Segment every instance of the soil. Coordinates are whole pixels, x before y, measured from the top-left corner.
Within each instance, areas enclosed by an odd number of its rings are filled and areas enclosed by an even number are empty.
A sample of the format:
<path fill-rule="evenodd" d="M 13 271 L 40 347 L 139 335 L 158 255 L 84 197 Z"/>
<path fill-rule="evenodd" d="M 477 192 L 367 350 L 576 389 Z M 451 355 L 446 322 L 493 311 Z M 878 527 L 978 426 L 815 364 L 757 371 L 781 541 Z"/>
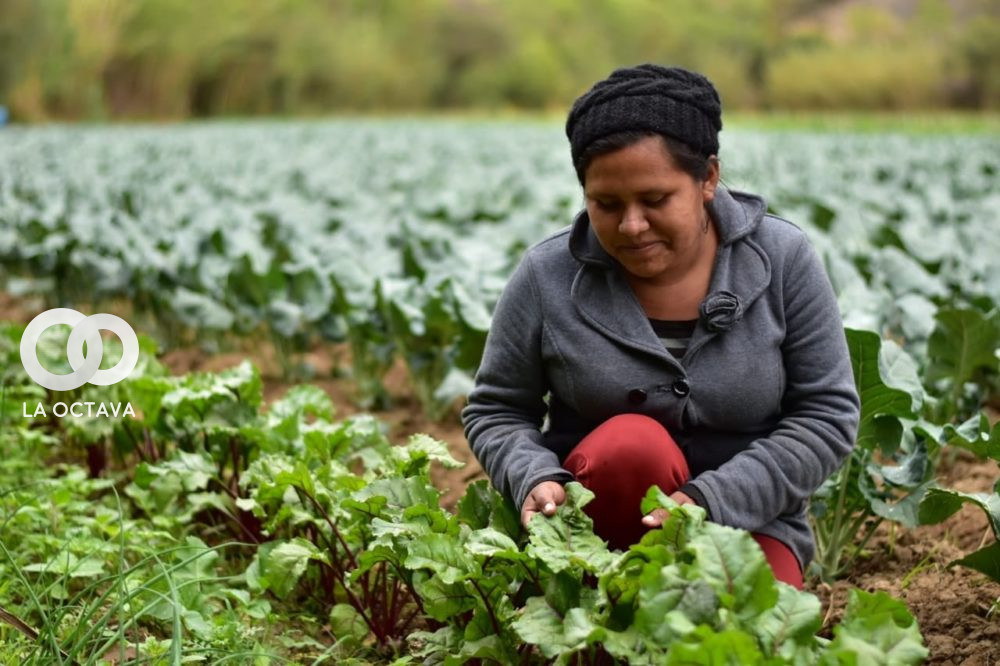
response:
<path fill-rule="evenodd" d="M 976 507 L 967 505 L 944 523 L 912 529 L 894 528 L 883 524 L 867 549 L 867 557 L 855 565 L 847 578 L 829 586 L 814 581 L 806 587 L 822 599 L 826 613 L 825 630 L 841 619 L 850 587 L 856 587 L 871 591 L 885 591 L 904 601 L 916 618 L 931 654 L 927 663 L 955 666 L 992 666 L 1000 663 L 1000 586 L 977 572 L 960 567 L 949 568 L 948 564 L 988 543 L 993 537 L 984 512 Z M 939 484 L 967 492 L 991 492 L 1000 470 L 994 461 L 977 461 L 970 453 L 960 451 L 954 460 L 942 460 Z"/>
<path fill-rule="evenodd" d="M 993 538 L 983 511 L 968 505 L 942 524 L 909 530 L 883 524 L 849 575 L 831 586 L 814 581 L 807 582 L 806 589 L 818 595 L 825 607 L 824 634 L 842 617 L 850 588 L 856 587 L 871 591 L 883 590 L 904 601 L 916 618 L 931 654 L 928 663 L 952 666 L 1000 666 L 1000 586 L 979 573 L 960 567 L 949 568 L 949 563 L 979 548 Z M 161 360 L 175 375 L 193 371 L 219 371 L 251 358 L 262 371 L 265 402 L 272 402 L 297 383 L 311 383 L 328 392 L 341 418 L 363 412 L 354 402 L 354 391 L 345 369 L 349 368 L 349 353 L 343 345 L 317 346 L 301 358 L 303 367 L 309 368 L 311 377 L 297 380 L 282 379 L 279 365 L 269 344 L 256 344 L 251 339 L 232 352 L 213 355 L 193 346 L 163 353 Z M 442 422 L 427 421 L 410 388 L 404 364 L 397 362 L 385 379 L 393 407 L 374 414 L 388 426 L 391 441 L 403 441 L 413 433 L 426 433 L 447 443 L 454 457 L 466 463 L 464 468 L 449 471 L 436 465 L 431 474 L 435 484 L 443 491 L 442 504 L 453 507 L 469 482 L 486 477 L 470 450 L 459 421 L 457 404 Z M 990 492 L 1000 473 L 997 463 L 977 460 L 965 451 L 947 454 L 939 467 L 939 484 L 967 492 Z M 43 308 L 33 307 L 0 291 L 0 320 L 26 322 Z"/>
<path fill-rule="evenodd" d="M 26 324 L 35 316 L 40 313 L 43 308 L 37 308 L 31 307 L 31 304 L 24 299 L 16 297 L 4 291 L 0 290 L 0 321 L 18 322 Z"/>

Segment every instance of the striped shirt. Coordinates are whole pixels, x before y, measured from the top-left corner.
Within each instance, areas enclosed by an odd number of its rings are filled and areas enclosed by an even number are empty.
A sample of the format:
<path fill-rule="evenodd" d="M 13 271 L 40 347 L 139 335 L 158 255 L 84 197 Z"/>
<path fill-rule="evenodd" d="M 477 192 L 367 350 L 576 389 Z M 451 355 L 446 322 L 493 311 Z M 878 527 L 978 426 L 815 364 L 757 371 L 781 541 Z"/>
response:
<path fill-rule="evenodd" d="M 655 333 L 670 353 L 675 357 L 680 358 L 685 353 L 696 326 L 698 320 L 661 320 L 649 318 L 649 321 Z"/>

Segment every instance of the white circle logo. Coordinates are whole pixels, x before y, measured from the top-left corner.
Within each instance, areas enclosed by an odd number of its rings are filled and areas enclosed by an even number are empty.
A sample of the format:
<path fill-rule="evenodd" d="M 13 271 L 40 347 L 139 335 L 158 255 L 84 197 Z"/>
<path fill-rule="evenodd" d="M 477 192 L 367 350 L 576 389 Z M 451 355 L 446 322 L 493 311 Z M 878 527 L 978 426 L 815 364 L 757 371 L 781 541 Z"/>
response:
<path fill-rule="evenodd" d="M 105 386 L 117 383 L 129 375 L 136 365 L 139 355 L 139 345 L 135 332 L 128 323 L 114 315 L 102 313 L 88 316 L 70 308 L 56 308 L 41 313 L 28 324 L 21 339 L 20 352 L 22 363 L 28 375 L 41 386 L 54 391 L 66 391 L 75 389 L 86 383 Z M 63 375 L 54 374 L 44 369 L 38 359 L 36 346 L 42 334 L 50 327 L 60 324 L 73 327 L 67 342 L 67 357 L 74 372 Z M 104 370 L 99 369 L 103 355 L 103 341 L 99 333 L 101 329 L 113 331 L 121 340 L 123 345 L 123 356 L 113 368 Z M 83 356 L 83 342 L 87 343 L 87 357 Z"/>

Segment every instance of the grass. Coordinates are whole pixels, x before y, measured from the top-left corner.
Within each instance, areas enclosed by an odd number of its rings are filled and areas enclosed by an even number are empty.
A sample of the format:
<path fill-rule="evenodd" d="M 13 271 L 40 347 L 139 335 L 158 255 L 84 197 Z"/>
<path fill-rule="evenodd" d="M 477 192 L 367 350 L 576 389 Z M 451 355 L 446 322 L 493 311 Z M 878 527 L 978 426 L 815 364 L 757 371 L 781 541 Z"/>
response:
<path fill-rule="evenodd" d="M 911 111 L 728 111 L 723 107 L 724 129 L 870 133 L 900 133 L 920 135 L 947 134 L 994 134 L 1000 137 L 1000 111 L 985 112 L 945 110 Z M 394 120 L 517 123 L 537 123 L 563 126 L 568 109 L 550 109 L 542 111 L 524 111 L 506 108 L 453 111 L 416 112 L 411 114 L 383 113 L 357 115 L 331 116 L 348 120 Z"/>
<path fill-rule="evenodd" d="M 947 134 L 994 134 L 1000 137 L 1000 112 L 994 111 L 981 112 L 945 110 L 911 111 L 728 111 L 723 107 L 724 129 L 870 133 L 900 133 L 920 135 Z M 414 120 L 475 121 L 509 123 L 537 123 L 561 125 L 565 122 L 567 110 L 552 109 L 544 111 L 520 111 L 513 109 L 477 110 L 418 113 L 404 115 L 386 114 L 349 117 L 358 120 L 374 118 L 389 120 L 403 118 Z"/>
<path fill-rule="evenodd" d="M 899 133 L 920 135 L 941 134 L 992 134 L 1000 136 L 1000 113 L 990 112 L 929 111 L 923 112 L 792 112 L 788 111 L 766 112 L 737 112 L 724 113 L 725 128 L 738 129 L 777 130 L 802 130 L 822 132 L 883 133 Z"/>
<path fill-rule="evenodd" d="M 791 131 L 868 133 L 898 133 L 918 135 L 953 134 L 993 134 L 1000 138 L 1000 111 L 967 111 L 945 110 L 911 111 L 762 111 L 727 110 L 723 108 L 724 129 Z M 106 126 L 181 126 L 189 123 L 223 125 L 271 123 L 378 122 L 424 122 L 549 125 L 562 127 L 569 109 L 523 110 L 506 107 L 493 108 L 402 112 L 398 111 L 374 111 L 362 114 L 354 112 L 295 116 L 219 116 L 206 120 L 183 120 L 123 119 L 111 123 L 89 122 L 56 124 L 63 126 L 89 127 Z M 33 126 L 25 124 L 16 127 L 26 129 Z"/>
<path fill-rule="evenodd" d="M 900 586 L 902 590 L 906 590 L 912 582 L 915 577 L 927 569 L 936 569 L 940 565 L 935 561 L 936 553 L 932 551 L 922 559 L 906 573 L 901 581 Z"/>

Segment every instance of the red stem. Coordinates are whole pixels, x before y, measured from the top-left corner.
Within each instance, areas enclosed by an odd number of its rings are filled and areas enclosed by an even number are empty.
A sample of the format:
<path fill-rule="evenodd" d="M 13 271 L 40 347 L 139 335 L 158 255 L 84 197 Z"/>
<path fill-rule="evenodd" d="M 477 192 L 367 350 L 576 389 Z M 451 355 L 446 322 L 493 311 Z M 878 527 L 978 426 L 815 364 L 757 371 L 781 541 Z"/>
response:
<path fill-rule="evenodd" d="M 304 495 L 315 506 L 331 529 L 334 535 L 344 549 L 350 561 L 352 568 L 357 568 L 357 563 L 356 558 L 333 521 L 319 502 L 308 492 L 296 485 L 296 489 Z"/>
<path fill-rule="evenodd" d="M 348 597 L 351 604 L 359 614 L 376 637 L 379 643 L 384 643 L 386 637 L 369 617 L 365 612 L 365 607 L 348 586 L 345 579 L 343 571 L 339 570 L 327 563 L 321 563 L 331 569 Z"/>
<path fill-rule="evenodd" d="M 486 596 L 478 584 L 478 582 L 473 579 L 470 581 L 482 599 L 487 610 L 494 631 L 498 636 L 501 635 L 501 631 L 500 626 L 493 609 Z"/>
<path fill-rule="evenodd" d="M 362 598 L 367 607 L 371 609 L 374 616 L 377 611 L 374 604 L 372 603 L 369 578 L 370 570 L 362 575 L 359 580 L 362 594 Z"/>
<path fill-rule="evenodd" d="M 384 626 L 388 629 L 391 625 L 388 624 L 389 616 L 389 604 L 387 583 L 385 566 L 380 563 L 375 578 L 375 584 L 373 590 L 376 595 L 375 601 Z"/>
<path fill-rule="evenodd" d="M 160 451 L 153 440 L 150 432 L 148 428 L 143 428 L 143 436 L 152 459 L 157 463 L 161 458 Z"/>
<path fill-rule="evenodd" d="M 399 603 L 400 581 L 393 577 L 391 593 L 388 594 L 389 598 L 389 606 L 388 613 L 389 623 L 391 626 L 395 626 L 399 619 L 399 611 L 402 609 Z"/>
<path fill-rule="evenodd" d="M 136 452 L 142 461 L 148 463 L 149 461 L 146 455 L 136 437 L 127 423 L 127 420 L 122 420 L 122 427 L 126 433 Z"/>
<path fill-rule="evenodd" d="M 398 579 L 403 581 L 411 596 L 415 602 L 420 613 L 425 613 L 425 611 L 421 600 L 415 589 L 413 588 L 412 584 L 404 575 L 397 564 L 394 561 L 392 564 Z"/>

